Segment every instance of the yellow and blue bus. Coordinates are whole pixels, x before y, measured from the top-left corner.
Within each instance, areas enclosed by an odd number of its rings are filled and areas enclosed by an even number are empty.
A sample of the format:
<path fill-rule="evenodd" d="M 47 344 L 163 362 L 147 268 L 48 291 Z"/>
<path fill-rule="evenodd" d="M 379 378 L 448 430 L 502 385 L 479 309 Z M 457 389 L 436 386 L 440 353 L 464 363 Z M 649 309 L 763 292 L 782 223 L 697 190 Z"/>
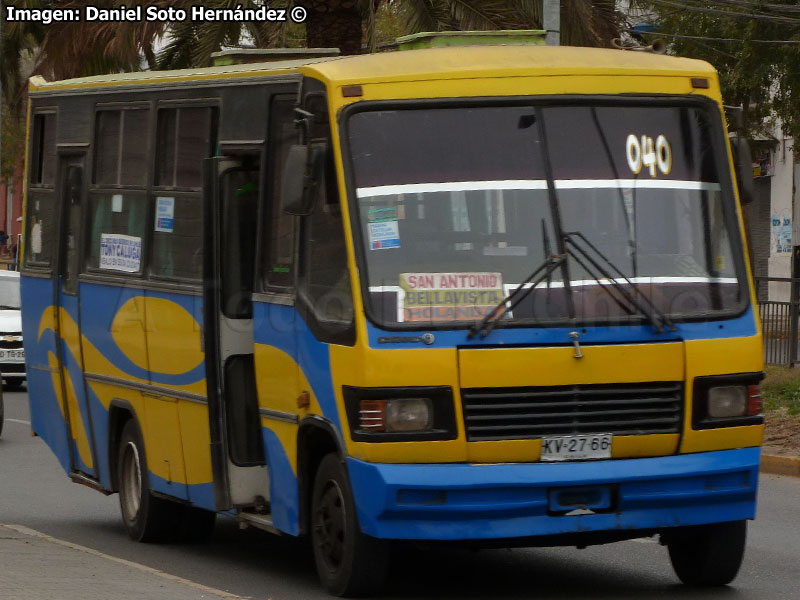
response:
<path fill-rule="evenodd" d="M 392 540 L 444 541 L 506 546 L 589 545 L 660 534 L 679 579 L 688 584 L 726 584 L 735 577 L 744 553 L 747 520 L 754 519 L 761 438 L 762 345 L 744 239 L 734 164 L 715 70 L 701 61 L 614 50 L 501 46 L 426 49 L 357 57 L 309 59 L 31 83 L 22 301 L 32 424 L 73 480 L 107 494 L 118 492 L 124 524 L 134 540 L 208 537 L 218 511 L 283 536 L 309 536 L 322 584 L 335 595 L 361 593 L 378 588 L 391 561 Z"/>

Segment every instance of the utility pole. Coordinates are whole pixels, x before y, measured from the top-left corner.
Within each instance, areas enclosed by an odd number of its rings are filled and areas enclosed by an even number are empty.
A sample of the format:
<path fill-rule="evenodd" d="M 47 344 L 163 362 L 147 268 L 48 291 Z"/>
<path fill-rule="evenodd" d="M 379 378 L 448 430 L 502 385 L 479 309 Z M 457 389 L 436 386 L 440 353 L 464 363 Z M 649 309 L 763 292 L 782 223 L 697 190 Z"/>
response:
<path fill-rule="evenodd" d="M 545 45 L 560 46 L 560 0 L 543 0 L 543 27 L 546 32 Z"/>

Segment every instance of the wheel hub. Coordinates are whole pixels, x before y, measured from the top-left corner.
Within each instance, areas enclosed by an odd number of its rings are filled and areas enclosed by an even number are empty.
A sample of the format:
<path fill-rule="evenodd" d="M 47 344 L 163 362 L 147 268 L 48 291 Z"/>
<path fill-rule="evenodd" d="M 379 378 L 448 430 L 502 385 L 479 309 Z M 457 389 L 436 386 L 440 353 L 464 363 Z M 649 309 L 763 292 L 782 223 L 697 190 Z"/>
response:
<path fill-rule="evenodd" d="M 343 494 L 337 482 L 328 480 L 321 495 L 314 517 L 314 525 L 316 536 L 316 543 L 320 554 L 329 570 L 336 571 L 341 567 L 343 558 L 345 538 L 345 511 Z"/>
<path fill-rule="evenodd" d="M 122 471 L 120 479 L 120 492 L 122 509 L 126 520 L 131 521 L 135 520 L 139 512 L 141 495 L 141 470 L 139 453 L 135 443 L 131 441 L 127 443 L 123 450 L 123 454 Z"/>

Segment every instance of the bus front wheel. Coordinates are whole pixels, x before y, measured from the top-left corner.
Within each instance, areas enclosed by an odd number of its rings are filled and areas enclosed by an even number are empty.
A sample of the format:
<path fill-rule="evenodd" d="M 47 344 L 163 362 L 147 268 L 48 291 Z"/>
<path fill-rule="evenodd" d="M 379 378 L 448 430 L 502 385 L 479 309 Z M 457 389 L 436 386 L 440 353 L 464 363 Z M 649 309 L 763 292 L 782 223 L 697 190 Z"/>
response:
<path fill-rule="evenodd" d="M 747 525 L 746 521 L 731 522 L 681 528 L 677 529 L 665 536 L 670 558 L 674 571 L 684 584 L 696 586 L 719 586 L 728 584 L 736 577 L 742 562 L 745 550 Z"/>
<path fill-rule="evenodd" d="M 153 496 L 150 492 L 148 472 L 143 440 L 139 426 L 134 419 L 129 419 L 122 430 L 118 455 L 119 499 L 123 521 L 130 537 L 141 542 L 160 541 L 169 536 L 174 509 L 171 502 Z"/>
<path fill-rule="evenodd" d="M 340 596 L 354 596 L 365 595 L 379 591 L 385 580 L 388 564 L 388 543 L 365 535 L 360 530 L 355 510 L 355 504 L 345 466 L 336 454 L 328 454 L 321 462 L 316 474 L 312 495 L 311 510 L 311 537 L 317 570 L 322 583 L 330 593 Z"/>

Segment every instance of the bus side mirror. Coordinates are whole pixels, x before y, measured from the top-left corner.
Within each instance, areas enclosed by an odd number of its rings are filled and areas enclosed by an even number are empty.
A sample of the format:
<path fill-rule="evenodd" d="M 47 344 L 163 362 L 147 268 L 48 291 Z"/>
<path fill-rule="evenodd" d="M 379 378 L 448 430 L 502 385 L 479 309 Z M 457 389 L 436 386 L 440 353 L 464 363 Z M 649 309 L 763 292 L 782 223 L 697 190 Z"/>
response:
<path fill-rule="evenodd" d="M 732 137 L 730 140 L 733 157 L 739 197 L 742 204 L 748 204 L 754 200 L 754 187 L 752 158 L 749 145 L 746 139 L 742 137 Z"/>
<path fill-rule="evenodd" d="M 312 213 L 321 188 L 324 184 L 325 159 L 327 151 L 327 144 L 323 142 L 313 142 L 306 145 L 294 145 L 290 147 L 283 173 L 283 190 L 281 200 L 281 209 L 284 213 L 297 216 L 306 216 Z"/>

